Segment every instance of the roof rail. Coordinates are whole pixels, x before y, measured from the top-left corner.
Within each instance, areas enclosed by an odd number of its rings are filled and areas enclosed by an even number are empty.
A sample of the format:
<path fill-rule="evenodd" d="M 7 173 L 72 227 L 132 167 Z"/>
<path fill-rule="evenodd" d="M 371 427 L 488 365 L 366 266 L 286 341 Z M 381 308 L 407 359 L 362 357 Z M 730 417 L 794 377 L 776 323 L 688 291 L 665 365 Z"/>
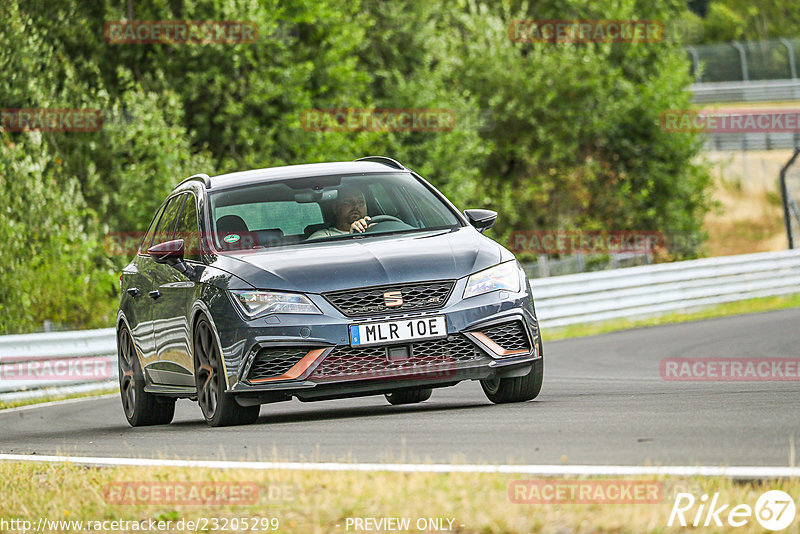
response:
<path fill-rule="evenodd" d="M 188 181 L 196 179 L 202 179 L 205 185 L 206 190 L 211 188 L 211 180 L 208 174 L 202 173 L 198 173 L 187 178 L 180 182 L 178 186 Z"/>
<path fill-rule="evenodd" d="M 368 161 L 382 164 L 398 169 L 403 170 L 407 170 L 402 164 L 395 160 L 391 158 L 383 156 L 369 156 L 365 157 L 359 158 L 354 161 Z"/>

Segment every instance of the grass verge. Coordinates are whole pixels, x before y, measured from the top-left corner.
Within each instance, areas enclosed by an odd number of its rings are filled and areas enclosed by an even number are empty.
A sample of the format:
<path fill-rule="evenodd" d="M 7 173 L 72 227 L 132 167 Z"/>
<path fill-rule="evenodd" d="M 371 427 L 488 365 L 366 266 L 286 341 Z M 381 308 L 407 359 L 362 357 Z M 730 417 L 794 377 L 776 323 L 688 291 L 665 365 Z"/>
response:
<path fill-rule="evenodd" d="M 45 531 L 98 531 L 86 522 L 122 520 L 131 521 L 172 521 L 170 531 L 200 531 L 196 528 L 176 528 L 179 520 L 208 520 L 208 531 L 214 531 L 211 521 L 216 520 L 220 531 L 274 531 L 290 533 L 356 532 L 354 518 L 408 518 L 410 527 L 393 531 L 448 531 L 466 533 L 555 532 L 684 532 L 680 526 L 666 527 L 678 492 L 694 494 L 698 502 L 684 514 L 689 524 L 694 520 L 702 496 L 719 492 L 718 504 L 731 504 L 720 517 L 724 524 L 732 507 L 741 503 L 754 507 L 763 491 L 781 489 L 795 498 L 800 494 L 800 483 L 797 479 L 761 482 L 738 482 L 723 478 L 674 478 L 632 477 L 582 479 L 621 485 L 631 481 L 661 484 L 661 493 L 655 503 L 607 504 L 596 501 L 584 504 L 519 504 L 511 501 L 508 490 L 512 481 L 532 478 L 519 475 L 449 473 L 424 473 L 218 470 L 195 468 L 88 468 L 68 464 L 0 463 L 0 475 L 6 489 L 0 504 L 0 518 L 28 520 L 35 526 L 40 520 L 83 521 L 81 528 L 74 522 L 70 528 L 49 528 Z M 213 493 L 222 497 L 209 504 L 188 504 L 189 498 L 176 499 L 178 492 L 169 492 L 183 482 L 214 483 L 228 491 Z M 743 527 L 734 529 L 739 533 L 764 532 L 753 515 Z M 243 529 L 243 519 L 251 520 L 266 517 L 265 527 Z M 245 504 L 235 490 L 257 487 Z M 713 528 L 700 528 L 699 532 L 728 531 L 730 526 Z M 783 532 L 799 532 L 797 519 Z M 101 531 L 111 531 L 112 525 L 97 525 Z M 440 521 L 441 528 L 431 528 L 431 520 Z M 234 528 L 233 518 L 240 520 L 239 528 Z M 140 486 L 123 486 L 129 481 Z M 550 478 L 551 484 L 564 479 Z M 128 487 L 147 488 L 128 491 Z M 189 487 L 211 487 L 195 484 Z M 222 501 L 235 500 L 240 504 Z M 705 520 L 705 509 L 700 524 Z"/>
<path fill-rule="evenodd" d="M 41 397 L 23 399 L 19 399 L 11 401 L 0 401 L 0 410 L 4 409 L 24 406 L 49 402 L 98 396 L 116 393 L 120 393 L 118 387 L 111 387 L 98 390 L 69 394 L 58 394 L 48 395 Z"/>

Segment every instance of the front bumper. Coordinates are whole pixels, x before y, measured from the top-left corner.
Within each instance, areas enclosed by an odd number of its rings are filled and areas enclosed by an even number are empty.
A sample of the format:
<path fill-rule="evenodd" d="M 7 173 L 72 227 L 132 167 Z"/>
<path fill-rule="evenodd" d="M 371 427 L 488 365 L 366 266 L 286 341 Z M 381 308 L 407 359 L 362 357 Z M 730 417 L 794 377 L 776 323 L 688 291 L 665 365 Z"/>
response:
<path fill-rule="evenodd" d="M 526 288 L 518 293 L 497 291 L 464 300 L 460 299 L 465 279 L 456 283 L 449 300 L 444 307 L 431 311 L 360 318 L 346 317 L 319 295 L 308 295 L 324 314 L 320 315 L 274 315 L 241 323 L 237 328 L 225 328 L 220 338 L 228 376 L 228 391 L 260 403 L 296 397 L 302 400 L 318 400 L 370 394 L 419 387 L 443 387 L 465 380 L 522 375 L 527 373 L 535 360 L 542 357 L 539 348 L 539 330 L 531 296 Z M 354 348 L 350 346 L 349 325 L 427 316 L 441 315 L 445 316 L 448 337 L 444 339 Z M 516 324 L 521 327 L 516 336 L 517 344 L 510 349 L 501 345 L 509 342 L 508 329 L 502 325 Z M 519 344 L 519 334 L 528 338 L 526 347 Z"/>

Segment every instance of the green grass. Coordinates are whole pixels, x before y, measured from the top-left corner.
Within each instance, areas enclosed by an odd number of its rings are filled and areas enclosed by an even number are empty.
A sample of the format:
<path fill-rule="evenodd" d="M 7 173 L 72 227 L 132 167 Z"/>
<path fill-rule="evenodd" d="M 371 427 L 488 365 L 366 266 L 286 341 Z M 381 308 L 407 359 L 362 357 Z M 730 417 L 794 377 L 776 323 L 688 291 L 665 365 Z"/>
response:
<path fill-rule="evenodd" d="M 201 518 L 278 518 L 280 533 L 340 533 L 359 531 L 346 527 L 348 518 L 409 518 L 413 526 L 405 532 L 420 532 L 415 525 L 420 518 L 452 518 L 454 533 L 576 532 L 640 533 L 645 532 L 717 532 L 734 530 L 738 533 L 764 532 L 753 517 L 741 528 L 666 527 L 677 493 L 692 493 L 699 503 L 700 495 L 719 493 L 719 503 L 746 504 L 752 508 L 763 491 L 780 489 L 792 496 L 800 495 L 800 479 L 743 482 L 720 477 L 611 477 L 610 481 L 638 481 L 662 487 L 653 502 L 631 504 L 585 503 L 536 504 L 512 502 L 508 491 L 512 481 L 539 477 L 509 474 L 464 473 L 406 473 L 346 471 L 232 470 L 168 467 L 135 467 L 89 468 L 66 463 L 49 464 L 4 462 L 0 464 L 0 479 L 4 481 L 3 497 L 0 501 L 0 518 L 30 520 L 35 526 L 39 519 L 80 521 L 125 520 L 195 520 Z M 212 483 L 252 488 L 250 500 L 197 505 L 174 499 L 151 498 L 152 492 L 133 494 L 124 502 L 112 492 L 133 482 L 148 488 L 167 488 L 186 483 Z M 610 478 L 569 476 L 566 480 L 605 480 Z M 799 532 L 797 519 L 783 532 Z M 685 514 L 691 524 L 698 506 Z M 563 483 L 562 477 L 548 479 L 550 483 Z M 731 505 L 720 517 L 724 522 Z"/>
<path fill-rule="evenodd" d="M 5 402 L 0 400 L 0 410 L 4 409 L 24 406 L 49 402 L 64 400 L 98 396 L 116 393 L 120 393 L 117 387 L 110 387 L 108 388 L 95 391 L 63 395 L 50 395 L 42 397 L 15 400 Z"/>
<path fill-rule="evenodd" d="M 680 312 L 673 312 L 641 319 L 620 319 L 590 324 L 581 324 L 551 329 L 543 328 L 543 342 L 553 341 L 601 334 L 628 329 L 670 324 L 753 313 L 800 307 L 800 293 L 792 295 L 751 299 L 711 306 L 696 310 Z"/>

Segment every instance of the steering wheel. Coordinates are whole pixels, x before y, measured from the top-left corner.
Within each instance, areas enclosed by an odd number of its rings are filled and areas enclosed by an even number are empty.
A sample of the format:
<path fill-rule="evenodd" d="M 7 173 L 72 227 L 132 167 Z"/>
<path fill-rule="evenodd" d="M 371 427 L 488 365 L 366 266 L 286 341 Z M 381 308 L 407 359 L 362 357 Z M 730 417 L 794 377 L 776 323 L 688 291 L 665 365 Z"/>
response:
<path fill-rule="evenodd" d="M 369 226 L 366 230 L 365 233 L 374 232 L 379 232 L 404 230 L 413 228 L 397 217 L 389 215 L 378 215 L 372 218 L 368 222 Z"/>
<path fill-rule="evenodd" d="M 378 215 L 374 217 L 371 217 L 368 223 L 368 225 L 381 223 L 386 222 L 397 222 L 405 224 L 402 220 L 397 217 L 389 215 Z"/>

